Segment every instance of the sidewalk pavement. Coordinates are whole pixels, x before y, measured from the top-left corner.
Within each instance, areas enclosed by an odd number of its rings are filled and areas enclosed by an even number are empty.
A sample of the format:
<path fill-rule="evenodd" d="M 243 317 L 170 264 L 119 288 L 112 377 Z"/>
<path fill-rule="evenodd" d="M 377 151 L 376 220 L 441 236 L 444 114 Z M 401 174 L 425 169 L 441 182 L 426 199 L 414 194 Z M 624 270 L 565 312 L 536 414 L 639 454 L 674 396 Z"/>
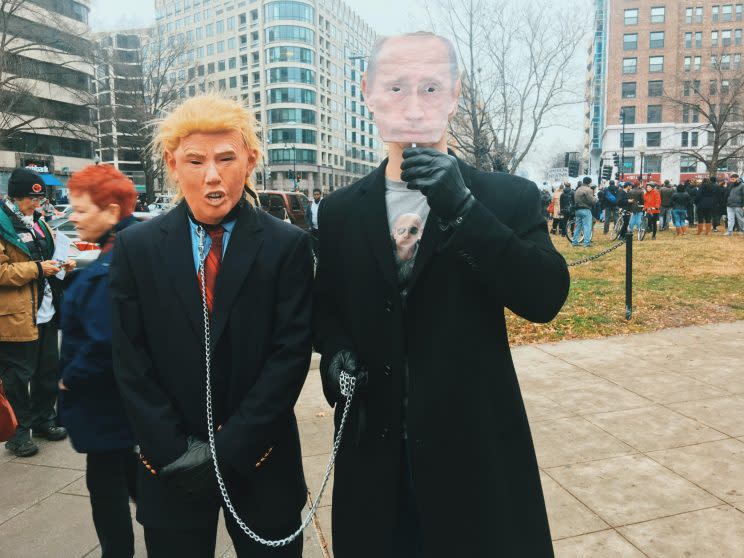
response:
<path fill-rule="evenodd" d="M 513 354 L 534 436 L 557 558 L 724 557 L 740 556 L 744 545 L 744 353 L 744 322 L 667 330 L 634 336 L 518 347 Z M 75 453 L 67 442 L 42 442 L 38 456 L 19 460 L 0 449 L 0 557 L 75 558 L 100 556 L 85 487 L 84 457 Z M 312 496 L 317 492 L 328 457 L 333 433 L 332 414 L 323 397 L 318 374 L 316 356 L 296 410 L 302 437 L 305 473 Z M 318 514 L 318 524 L 305 530 L 305 558 L 324 558 L 323 540 L 331 547 L 330 483 Z M 217 557 L 235 557 L 223 526 L 218 536 Z M 141 528 L 137 526 L 137 556 L 145 556 Z"/>

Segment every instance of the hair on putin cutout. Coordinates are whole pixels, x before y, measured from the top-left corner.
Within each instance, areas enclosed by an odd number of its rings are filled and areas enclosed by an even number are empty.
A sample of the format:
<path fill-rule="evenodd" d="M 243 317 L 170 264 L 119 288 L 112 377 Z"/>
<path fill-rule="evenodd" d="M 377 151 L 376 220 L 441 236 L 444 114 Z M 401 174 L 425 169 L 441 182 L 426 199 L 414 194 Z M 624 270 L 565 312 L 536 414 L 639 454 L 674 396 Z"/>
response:
<path fill-rule="evenodd" d="M 137 196 L 136 189 L 132 181 L 111 165 L 101 164 L 97 165 L 89 165 L 72 175 L 66 188 L 74 195 L 88 194 L 92 202 L 100 209 L 104 209 L 113 203 L 120 207 L 120 220 L 131 216 L 135 208 Z"/>
<path fill-rule="evenodd" d="M 238 132 L 242 137 L 246 148 L 257 152 L 256 162 L 261 158 L 261 145 L 255 130 L 255 119 L 252 113 L 240 102 L 215 93 L 211 93 L 190 98 L 179 105 L 171 112 L 157 122 L 157 129 L 153 143 L 153 151 L 165 160 L 165 152 L 173 153 L 178 147 L 182 139 L 193 133 L 205 133 Z M 254 193 L 248 198 L 250 203 L 255 204 L 256 194 L 249 176 L 244 185 Z"/>

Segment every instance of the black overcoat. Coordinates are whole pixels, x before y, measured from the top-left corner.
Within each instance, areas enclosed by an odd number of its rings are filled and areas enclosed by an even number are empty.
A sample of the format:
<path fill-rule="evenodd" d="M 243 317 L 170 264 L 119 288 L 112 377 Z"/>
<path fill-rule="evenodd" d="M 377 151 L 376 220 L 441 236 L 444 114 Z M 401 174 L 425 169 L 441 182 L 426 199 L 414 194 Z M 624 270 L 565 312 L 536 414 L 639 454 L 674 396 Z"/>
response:
<path fill-rule="evenodd" d="M 244 520 L 259 531 L 286 525 L 295 520 L 306 498 L 298 431 L 293 409 L 306 377 L 311 353 L 312 257 L 308 234 L 246 204 L 237 217 L 217 280 L 212 324 L 213 366 L 213 394 L 216 425 L 223 426 L 216 436 L 218 458 L 232 498 Z M 186 450 L 186 435 L 207 439 L 202 309 L 186 208 L 183 203 L 166 214 L 118 234 L 110 274 L 112 298 L 114 371 L 124 404 L 143 456 L 156 470 L 174 460 Z M 206 526 L 217 516 L 217 492 L 205 502 L 173 490 L 142 466 L 140 470 L 140 486 L 136 518 L 147 527 L 185 528 Z"/>
<path fill-rule="evenodd" d="M 563 305 L 570 285 L 566 262 L 553 247 L 541 209 L 539 191 L 533 182 L 505 174 L 484 173 L 460 162 L 462 176 L 478 201 L 457 229 L 444 229 L 433 213 L 427 221 L 406 300 L 402 299 L 397 284 L 385 202 L 385 160 L 376 171 L 349 187 L 327 196 L 320 210 L 321 234 L 314 311 L 315 343 L 325 362 L 339 349 L 352 349 L 370 373 L 365 396 L 366 424 L 357 441 L 360 413 L 356 407 L 336 464 L 333 500 L 333 544 L 336 558 L 378 558 L 389 556 L 401 459 L 401 400 L 408 366 L 408 435 L 425 558 L 548 557 L 554 555 L 531 435 L 508 344 L 504 307 L 531 321 L 548 322 Z M 337 423 L 341 405 L 335 405 Z"/>

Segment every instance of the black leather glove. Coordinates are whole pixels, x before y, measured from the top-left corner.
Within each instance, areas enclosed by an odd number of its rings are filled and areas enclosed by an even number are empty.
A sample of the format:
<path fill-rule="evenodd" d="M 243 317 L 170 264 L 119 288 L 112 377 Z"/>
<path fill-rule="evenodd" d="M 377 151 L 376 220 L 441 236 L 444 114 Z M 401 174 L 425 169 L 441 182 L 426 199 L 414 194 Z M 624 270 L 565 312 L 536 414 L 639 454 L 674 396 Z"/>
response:
<path fill-rule="evenodd" d="M 366 385 L 368 380 L 368 374 L 366 370 L 359 365 L 355 354 L 348 350 L 342 350 L 333 355 L 323 374 L 326 386 L 333 394 L 337 401 L 344 397 L 341 393 L 340 376 L 342 372 L 347 372 L 351 377 L 356 377 L 355 396 L 361 393 Z"/>
<path fill-rule="evenodd" d="M 458 163 L 455 157 L 431 148 L 414 147 L 403 150 L 402 172 L 401 179 L 406 182 L 409 189 L 417 189 L 426 196 L 430 208 L 440 218 L 450 222 L 465 215 L 475 201 L 474 197 L 466 185 L 460 172 Z"/>
<path fill-rule="evenodd" d="M 165 482 L 182 492 L 195 497 L 201 497 L 211 495 L 216 495 L 217 484 L 209 444 L 192 436 L 187 436 L 187 449 L 179 458 L 160 469 L 158 476 Z"/>

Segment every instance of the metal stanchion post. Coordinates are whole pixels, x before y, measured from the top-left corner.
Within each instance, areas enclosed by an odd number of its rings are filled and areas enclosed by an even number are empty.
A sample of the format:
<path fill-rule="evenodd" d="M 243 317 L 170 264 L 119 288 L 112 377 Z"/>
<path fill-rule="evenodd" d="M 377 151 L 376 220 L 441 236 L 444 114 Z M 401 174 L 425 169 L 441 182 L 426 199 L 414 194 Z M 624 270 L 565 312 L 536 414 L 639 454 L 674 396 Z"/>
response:
<path fill-rule="evenodd" d="M 633 267 L 632 263 L 633 257 L 633 234 L 631 230 L 625 234 L 626 252 L 626 320 L 630 320 L 632 316 L 632 279 Z"/>

